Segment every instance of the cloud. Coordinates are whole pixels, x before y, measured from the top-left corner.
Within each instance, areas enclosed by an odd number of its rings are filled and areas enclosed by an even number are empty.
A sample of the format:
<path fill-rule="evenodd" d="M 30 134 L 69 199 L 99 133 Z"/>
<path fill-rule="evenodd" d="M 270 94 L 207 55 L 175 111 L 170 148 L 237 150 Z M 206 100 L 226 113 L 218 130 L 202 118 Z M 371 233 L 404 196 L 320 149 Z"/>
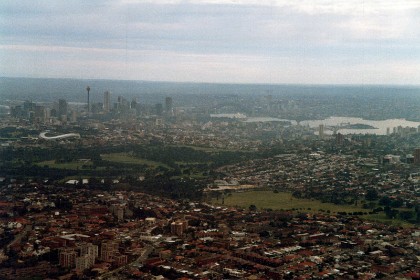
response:
<path fill-rule="evenodd" d="M 79 77 L 82 73 L 89 75 L 122 78 L 122 74 L 134 79 L 151 78 L 159 80 L 170 78 L 183 80 L 203 78 L 207 81 L 267 81 L 267 77 L 271 77 L 271 82 L 296 82 L 300 70 L 302 82 L 330 77 L 332 81 L 340 81 L 350 77 L 342 68 L 353 69 L 359 68 L 374 73 L 383 72 L 381 76 L 394 75 L 404 83 L 409 76 L 413 84 L 417 75 L 401 71 L 401 64 L 420 65 L 420 2 L 408 0 L 393 1 L 381 0 L 343 0 L 329 1 L 325 0 L 277 1 L 236 0 L 176 1 L 167 0 L 141 1 L 132 0 L 84 1 L 79 0 L 68 2 L 43 0 L 37 1 L 22 0 L 18 1 L 4 1 L 0 3 L 0 71 L 0 75 L 32 75 L 38 73 Z M 360 71 L 355 71 L 357 77 L 350 80 L 362 80 L 369 76 L 372 82 L 377 81 L 373 75 L 362 75 Z M 25 63 L 37 69 L 41 59 L 44 69 L 38 72 L 23 67 Z M 365 65 L 388 65 L 392 69 L 382 68 L 374 71 Z M 83 72 L 83 65 L 90 63 L 88 68 L 97 67 L 96 71 Z M 344 77 L 333 77 L 326 73 L 336 73 Z M 48 60 L 52 64 L 50 69 L 56 69 L 48 72 Z M 281 66 L 287 66 L 291 71 L 284 71 Z M 142 76 L 137 75 L 138 71 L 142 71 Z M 119 69 L 114 71 L 102 68 Z M 14 67 L 12 62 L 21 66 Z M 410 71 L 415 67 L 407 67 Z"/>

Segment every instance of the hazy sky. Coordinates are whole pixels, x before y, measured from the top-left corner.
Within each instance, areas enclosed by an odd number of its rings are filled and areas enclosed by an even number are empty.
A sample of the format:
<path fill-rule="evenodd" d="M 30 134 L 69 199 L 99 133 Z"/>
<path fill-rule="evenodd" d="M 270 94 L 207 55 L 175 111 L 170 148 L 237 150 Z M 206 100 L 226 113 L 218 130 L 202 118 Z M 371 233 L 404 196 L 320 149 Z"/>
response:
<path fill-rule="evenodd" d="M 1 0 L 0 5 L 0 76 L 15 77 L 53 77 L 175 81 L 245 83 L 384 84 L 420 84 L 420 0 L 231 0 L 186 1 L 166 0 L 147 1 L 129 0 L 77 0 L 73 1 Z"/>

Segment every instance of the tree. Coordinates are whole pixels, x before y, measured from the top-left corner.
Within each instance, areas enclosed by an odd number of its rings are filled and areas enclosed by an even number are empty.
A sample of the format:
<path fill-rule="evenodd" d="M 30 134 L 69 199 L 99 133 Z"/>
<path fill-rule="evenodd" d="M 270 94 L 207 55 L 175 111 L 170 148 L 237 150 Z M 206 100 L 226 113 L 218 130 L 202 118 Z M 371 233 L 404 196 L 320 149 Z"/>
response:
<path fill-rule="evenodd" d="M 379 201 L 379 204 L 384 206 L 388 206 L 390 205 L 392 200 L 387 196 L 383 196 Z"/>
<path fill-rule="evenodd" d="M 255 212 L 256 210 L 257 212 L 257 208 L 256 205 L 252 204 L 249 206 L 249 211 Z"/>
<path fill-rule="evenodd" d="M 420 205 L 418 204 L 414 207 L 415 209 L 416 216 L 416 220 L 419 224 L 420 222 Z"/>
<path fill-rule="evenodd" d="M 410 211 L 401 211 L 399 214 L 400 218 L 404 220 L 409 220 L 413 218 L 414 216 L 414 212 Z"/>
<path fill-rule="evenodd" d="M 101 183 L 98 178 L 94 177 L 90 177 L 88 180 L 88 183 L 89 187 L 93 188 L 98 187 Z"/>
<path fill-rule="evenodd" d="M 366 194 L 365 197 L 366 200 L 370 201 L 374 201 L 378 199 L 378 192 L 374 189 L 369 189 Z"/>
<path fill-rule="evenodd" d="M 298 198 L 302 198 L 302 194 L 301 191 L 296 190 L 296 192 L 295 190 L 292 194 L 293 197 Z"/>
<path fill-rule="evenodd" d="M 386 214 L 387 218 L 392 219 L 396 217 L 398 215 L 399 211 L 391 208 L 388 206 L 386 206 L 384 210 L 385 214 Z"/>
<path fill-rule="evenodd" d="M 270 236 L 270 232 L 266 230 L 263 231 L 259 233 L 260 237 L 265 238 L 269 237 Z"/>
<path fill-rule="evenodd" d="M 394 208 L 398 208 L 402 206 L 403 205 L 403 201 L 400 199 L 395 199 L 397 200 L 393 200 L 390 205 L 390 206 Z"/>

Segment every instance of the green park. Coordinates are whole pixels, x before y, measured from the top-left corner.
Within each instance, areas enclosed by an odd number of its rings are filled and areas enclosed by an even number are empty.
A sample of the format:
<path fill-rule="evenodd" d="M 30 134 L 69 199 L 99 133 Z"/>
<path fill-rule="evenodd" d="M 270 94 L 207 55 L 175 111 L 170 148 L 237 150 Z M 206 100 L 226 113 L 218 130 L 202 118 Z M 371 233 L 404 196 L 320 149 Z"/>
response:
<path fill-rule="evenodd" d="M 280 192 L 269 190 L 255 190 L 253 191 L 246 191 L 229 193 L 218 196 L 212 199 L 212 203 L 216 205 L 233 206 L 253 210 L 282 210 L 306 213 L 326 213 L 346 215 L 355 215 L 368 220 L 382 222 L 402 226 L 413 226 L 410 223 L 398 218 L 392 219 L 387 218 L 384 212 L 373 213 L 371 209 L 367 209 L 356 205 L 342 204 L 326 203 L 313 199 L 295 198 L 292 193 L 284 192 Z"/>

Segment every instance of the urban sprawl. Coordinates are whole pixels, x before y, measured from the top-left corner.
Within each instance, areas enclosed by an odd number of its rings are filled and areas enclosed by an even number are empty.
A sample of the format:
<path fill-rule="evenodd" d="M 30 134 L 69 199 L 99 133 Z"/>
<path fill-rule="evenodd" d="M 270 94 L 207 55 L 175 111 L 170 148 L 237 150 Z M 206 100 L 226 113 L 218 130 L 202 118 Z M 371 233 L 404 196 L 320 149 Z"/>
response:
<path fill-rule="evenodd" d="M 91 87 L 87 87 L 87 103 L 79 104 L 60 99 L 54 104 L 26 101 L 9 101 L 10 112 L 0 116 L 0 279 L 420 279 L 420 127 L 389 126 L 385 135 L 364 134 L 362 129 L 373 129 L 363 124 L 305 125 L 284 118 L 289 111 L 306 111 L 294 100 L 277 100 L 275 96 L 267 95 L 251 102 L 244 99 L 241 104 L 180 106 L 173 97 L 167 97 L 157 104 L 144 104 L 134 99 L 130 101 L 106 91 L 101 102 L 90 102 Z M 356 130 L 353 134 L 341 134 L 343 128 Z"/>

